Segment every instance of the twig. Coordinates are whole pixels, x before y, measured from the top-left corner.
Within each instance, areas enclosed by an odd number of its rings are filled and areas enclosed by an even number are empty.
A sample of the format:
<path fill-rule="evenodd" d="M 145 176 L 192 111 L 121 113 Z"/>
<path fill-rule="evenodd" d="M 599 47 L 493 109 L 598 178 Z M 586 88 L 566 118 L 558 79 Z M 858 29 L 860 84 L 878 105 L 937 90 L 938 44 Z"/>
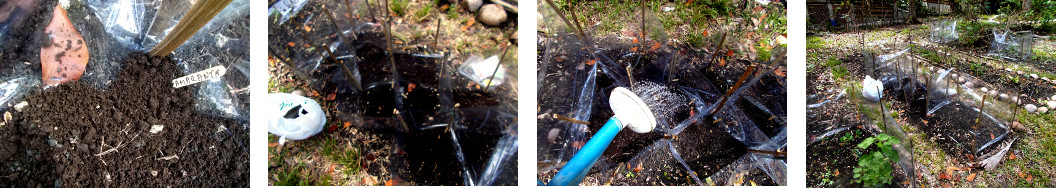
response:
<path fill-rule="evenodd" d="M 118 148 L 122 147 L 125 143 L 123 142 L 119 142 L 117 146 L 110 149 L 94 155 L 98 157 L 104 155 L 117 151 Z M 138 133 L 129 141 L 134 141 L 137 137 L 138 139 L 139 134 Z"/>
<path fill-rule="evenodd" d="M 499 61 L 494 70 L 491 77 L 489 78 L 486 86 L 485 87 L 485 92 L 486 92 L 490 91 L 490 87 L 492 83 L 492 79 L 493 80 L 502 64 L 502 63 L 505 58 L 508 51 L 508 49 L 510 46 L 511 45 L 507 45 L 504 49 L 502 54 L 500 57 Z"/>
<path fill-rule="evenodd" d="M 757 66 L 753 65 L 750 65 L 746 70 L 740 77 L 733 87 L 729 88 L 725 95 L 723 97 L 715 110 L 708 114 L 709 117 L 714 115 L 723 108 L 729 97 L 736 91 L 752 72 L 755 68 Z"/>
<path fill-rule="evenodd" d="M 276 53 L 273 48 L 268 48 L 269 52 L 273 56 L 292 70 L 293 70 L 295 74 L 302 79 L 308 80 L 311 79 L 311 78 L 297 67 L 295 66 L 291 63 L 287 61 Z"/>
<path fill-rule="evenodd" d="M 572 28 L 580 38 L 580 39 L 585 41 L 586 39 L 585 35 L 582 30 L 579 29 L 570 22 L 568 20 L 560 9 L 554 4 L 552 0 L 546 0 L 547 4 L 551 6 L 551 8 L 555 10 L 561 20 L 567 24 L 565 25 L 567 25 Z"/>

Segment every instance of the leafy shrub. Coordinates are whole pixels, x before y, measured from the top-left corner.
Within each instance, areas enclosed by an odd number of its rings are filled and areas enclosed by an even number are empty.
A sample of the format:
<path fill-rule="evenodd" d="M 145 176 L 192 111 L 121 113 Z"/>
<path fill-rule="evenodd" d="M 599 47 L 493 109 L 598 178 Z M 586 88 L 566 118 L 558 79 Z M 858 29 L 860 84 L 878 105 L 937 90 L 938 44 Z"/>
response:
<path fill-rule="evenodd" d="M 900 160 L 897 152 L 892 146 L 901 143 L 898 139 L 885 134 L 881 134 L 868 138 L 857 145 L 858 148 L 864 150 L 869 148 L 874 145 L 879 148 L 879 151 L 875 151 L 864 155 L 859 158 L 858 166 L 853 170 L 855 182 L 862 183 L 864 187 L 878 187 L 891 183 L 893 170 L 893 165 L 896 161 Z"/>

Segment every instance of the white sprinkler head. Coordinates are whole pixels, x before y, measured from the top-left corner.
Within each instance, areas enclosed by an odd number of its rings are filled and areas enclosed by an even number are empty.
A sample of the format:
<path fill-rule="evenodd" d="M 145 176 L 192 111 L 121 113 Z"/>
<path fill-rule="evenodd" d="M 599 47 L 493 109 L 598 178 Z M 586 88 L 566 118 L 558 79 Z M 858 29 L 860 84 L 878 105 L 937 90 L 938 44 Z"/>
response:
<path fill-rule="evenodd" d="M 655 128 L 657 123 L 654 114 L 644 102 L 633 92 L 623 87 L 616 87 L 611 93 L 609 97 L 609 104 L 615 115 L 622 123 L 626 127 L 635 132 L 640 133 L 646 133 L 651 131 Z"/>

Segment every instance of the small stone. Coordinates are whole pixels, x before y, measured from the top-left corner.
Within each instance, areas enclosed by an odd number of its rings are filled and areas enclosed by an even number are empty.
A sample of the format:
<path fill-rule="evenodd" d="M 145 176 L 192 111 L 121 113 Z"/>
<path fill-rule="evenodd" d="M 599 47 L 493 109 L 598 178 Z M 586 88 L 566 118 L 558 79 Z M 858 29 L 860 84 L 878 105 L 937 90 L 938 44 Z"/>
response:
<path fill-rule="evenodd" d="M 1028 112 L 1033 113 L 1037 112 L 1038 108 L 1033 104 L 1028 104 L 1024 106 L 1025 110 Z"/>
<path fill-rule="evenodd" d="M 1036 74 L 1030 74 L 1030 77 L 1034 79 L 1038 79 L 1040 77 Z"/>
<path fill-rule="evenodd" d="M 954 79 L 959 78 L 959 75 L 955 73 L 953 73 L 949 76 L 951 76 L 951 78 L 956 78 Z"/>
<path fill-rule="evenodd" d="M 1017 74 L 1021 75 L 1026 74 L 1022 71 L 1016 71 Z"/>
<path fill-rule="evenodd" d="M 482 23 L 489 26 L 498 26 L 507 20 L 507 15 L 503 7 L 499 5 L 495 4 L 488 4 L 481 7 L 479 14 L 479 18 Z"/>
<path fill-rule="evenodd" d="M 1049 107 L 1051 109 L 1056 109 L 1056 101 L 1048 101 L 1047 103 L 1047 107 Z"/>
<path fill-rule="evenodd" d="M 1013 122 L 1011 126 L 1014 130 L 1016 130 L 1020 132 L 1024 132 L 1027 133 L 1031 132 L 1030 129 L 1022 125 L 1020 122 L 1016 121 L 1017 122 Z"/>
<path fill-rule="evenodd" d="M 22 112 L 24 108 L 28 105 L 28 103 L 27 101 L 23 101 L 19 103 L 15 105 L 14 106 L 15 110 L 19 112 Z"/>
<path fill-rule="evenodd" d="M 1013 72 L 1013 70 L 1009 68 L 1005 68 L 1004 70 L 1008 72 Z"/>
<path fill-rule="evenodd" d="M 988 94 L 992 97 L 998 97 L 999 92 L 995 90 L 991 90 Z"/>
<path fill-rule="evenodd" d="M 471 12 L 476 12 L 479 8 L 480 10 L 482 3 L 483 5 L 483 0 L 467 0 L 463 2 L 466 3 L 464 4 L 468 7 Z"/>
<path fill-rule="evenodd" d="M 1050 97 L 1051 100 L 1056 100 L 1056 95 L 1052 95 L 1054 96 Z"/>
<path fill-rule="evenodd" d="M 4 123 L 5 122 L 9 122 L 12 118 L 13 120 L 13 117 L 10 111 L 6 111 L 3 116 Z"/>
<path fill-rule="evenodd" d="M 1011 102 L 1018 105 L 1019 103 L 1020 105 L 1020 101 L 1018 96 L 1014 96 L 1010 99 L 1010 103 Z"/>
<path fill-rule="evenodd" d="M 1039 108 L 1038 109 L 1038 113 L 1046 113 L 1048 112 L 1048 108 L 1046 107 L 1041 107 Z"/>
<path fill-rule="evenodd" d="M 974 83 L 966 81 L 965 83 L 964 81 L 964 87 L 968 89 L 974 88 L 975 84 L 974 86 Z"/>
<path fill-rule="evenodd" d="M 1041 77 L 1042 80 L 1046 81 L 1050 81 L 1051 80 L 1047 77 Z"/>
<path fill-rule="evenodd" d="M 962 84 L 965 83 L 966 79 L 965 81 L 965 78 L 961 77 L 957 77 L 956 80 L 958 84 Z"/>
<path fill-rule="evenodd" d="M 1003 93 L 999 95 L 999 98 L 1004 101 L 1008 101 L 1009 99 L 1009 95 Z"/>
<path fill-rule="evenodd" d="M 304 94 L 305 94 L 303 90 L 295 90 L 291 92 L 291 94 L 299 96 L 304 96 Z"/>
<path fill-rule="evenodd" d="M 980 91 L 984 93 L 988 93 L 989 91 L 989 89 L 985 87 L 981 87 L 983 88 L 980 88 Z"/>
<path fill-rule="evenodd" d="M 158 171 L 151 170 L 152 177 L 153 176 L 157 176 L 158 172 Z"/>
<path fill-rule="evenodd" d="M 163 130 L 164 126 L 165 125 L 152 125 L 149 131 L 151 134 L 155 134 Z"/>

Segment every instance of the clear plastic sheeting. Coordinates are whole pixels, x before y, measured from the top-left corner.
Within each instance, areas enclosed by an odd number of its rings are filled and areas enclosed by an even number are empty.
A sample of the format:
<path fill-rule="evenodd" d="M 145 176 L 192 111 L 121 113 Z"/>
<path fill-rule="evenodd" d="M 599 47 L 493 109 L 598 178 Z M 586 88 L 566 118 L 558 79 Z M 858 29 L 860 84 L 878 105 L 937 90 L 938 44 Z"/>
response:
<path fill-rule="evenodd" d="M 196 96 L 198 101 L 197 110 L 203 112 L 224 117 L 248 120 L 249 110 L 249 50 L 248 20 L 249 14 L 249 0 L 235 0 L 226 7 L 170 55 L 179 62 L 186 75 L 216 66 L 224 65 L 228 70 L 223 78 L 200 83 L 190 87 L 199 87 Z M 146 51 L 159 43 L 176 25 L 193 4 L 188 1 L 159 1 L 104 0 L 89 0 L 85 3 L 99 20 L 107 35 L 114 41 L 131 51 Z M 125 52 L 112 50 L 112 52 L 121 53 Z M 93 74 L 90 70 L 87 74 Z"/>
<path fill-rule="evenodd" d="M 514 125 L 509 132 L 502 137 L 493 151 L 483 171 L 481 177 L 477 180 L 476 185 L 487 186 L 494 185 L 498 182 L 516 182 L 517 172 L 517 156 L 518 142 L 516 130 L 518 126 Z"/>
<path fill-rule="evenodd" d="M 1026 31 L 1012 32 L 1007 30 L 1001 31 L 994 30 L 993 33 L 993 39 L 988 55 L 996 56 L 1011 60 L 1027 60 L 1031 58 L 1033 54 L 1034 35 L 1032 31 Z"/>
<path fill-rule="evenodd" d="M 36 88 L 40 85 L 40 80 L 36 78 L 28 77 L 15 77 L 17 78 L 12 78 L 0 81 L 0 111 L 4 110 L 15 105 L 17 103 L 22 101 L 22 100 L 28 92 L 26 91 L 32 90 Z"/>
<path fill-rule="evenodd" d="M 959 35 L 957 29 L 957 24 L 958 20 L 949 20 L 936 21 L 929 24 L 930 28 L 930 41 L 937 43 L 944 44 L 951 42 L 959 38 Z"/>

